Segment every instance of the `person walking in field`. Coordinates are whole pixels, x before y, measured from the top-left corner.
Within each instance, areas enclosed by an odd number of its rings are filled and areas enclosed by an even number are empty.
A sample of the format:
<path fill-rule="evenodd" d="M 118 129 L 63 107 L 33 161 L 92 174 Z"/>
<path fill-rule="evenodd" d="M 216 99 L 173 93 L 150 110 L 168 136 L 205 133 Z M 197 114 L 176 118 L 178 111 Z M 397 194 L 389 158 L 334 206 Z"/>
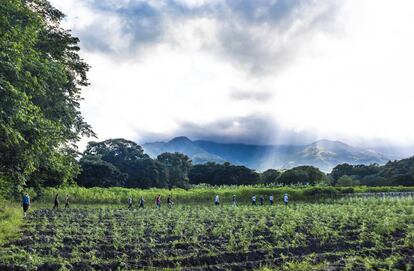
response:
<path fill-rule="evenodd" d="M 128 209 L 131 209 L 132 207 L 133 202 L 131 197 L 128 197 Z"/>
<path fill-rule="evenodd" d="M 264 199 L 263 195 L 260 195 L 259 200 L 260 201 L 260 205 L 264 205 Z"/>
<path fill-rule="evenodd" d="M 285 193 L 283 199 L 283 201 L 286 207 L 288 205 L 289 197 L 288 199 L 288 195 L 289 194 Z"/>
<path fill-rule="evenodd" d="M 58 209 L 59 205 L 59 201 L 58 194 L 56 194 L 54 202 L 54 206 L 53 209 Z"/>
<path fill-rule="evenodd" d="M 69 195 L 67 195 L 65 199 L 65 209 L 69 208 Z"/>
<path fill-rule="evenodd" d="M 159 210 L 161 206 L 161 198 L 159 194 L 155 199 L 156 206 Z"/>
<path fill-rule="evenodd" d="M 219 205 L 220 204 L 219 201 L 219 197 L 217 194 L 214 199 L 214 203 L 215 205 Z"/>
<path fill-rule="evenodd" d="M 273 205 L 274 199 L 273 195 L 270 195 L 269 197 L 269 201 L 270 205 Z"/>
<path fill-rule="evenodd" d="M 167 199 L 167 204 L 169 208 L 171 208 L 173 204 L 172 197 L 170 194 Z"/>
<path fill-rule="evenodd" d="M 251 203 L 252 205 L 256 205 L 256 195 L 253 195 L 251 199 Z"/>
<path fill-rule="evenodd" d="M 139 207 L 140 208 L 142 208 L 143 210 L 144 206 L 144 199 L 142 195 L 141 197 Z"/>
<path fill-rule="evenodd" d="M 29 197 L 28 193 L 24 193 L 26 194 L 23 196 L 22 204 L 24 217 L 26 217 L 27 213 L 28 209 L 29 211 L 30 205 L 30 195 Z"/>
<path fill-rule="evenodd" d="M 232 205 L 235 206 L 237 205 L 236 199 L 236 195 L 233 195 L 232 198 Z"/>

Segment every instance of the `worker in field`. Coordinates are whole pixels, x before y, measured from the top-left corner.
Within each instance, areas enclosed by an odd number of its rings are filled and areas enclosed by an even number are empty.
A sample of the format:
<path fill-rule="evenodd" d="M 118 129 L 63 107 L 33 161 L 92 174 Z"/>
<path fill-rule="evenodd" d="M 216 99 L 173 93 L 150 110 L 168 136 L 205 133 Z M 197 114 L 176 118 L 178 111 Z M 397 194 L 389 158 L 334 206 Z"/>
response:
<path fill-rule="evenodd" d="M 259 199 L 260 205 L 264 205 L 264 196 L 262 195 L 260 195 Z"/>
<path fill-rule="evenodd" d="M 28 209 L 29 211 L 30 205 L 30 195 L 29 197 L 28 193 L 25 193 L 25 194 L 23 197 L 22 204 L 24 216 L 25 218 L 27 214 Z"/>
<path fill-rule="evenodd" d="M 128 197 L 128 209 L 132 209 L 132 203 L 133 205 L 132 197 Z"/>
<path fill-rule="evenodd" d="M 251 203 L 252 205 L 256 205 L 256 195 L 253 195 L 251 199 Z"/>
<path fill-rule="evenodd" d="M 169 208 L 171 208 L 173 204 L 172 197 L 170 194 L 167 199 L 167 204 Z"/>
<path fill-rule="evenodd" d="M 53 209 L 58 209 L 59 205 L 59 196 L 60 195 L 56 194 L 54 202 L 54 206 Z"/>
<path fill-rule="evenodd" d="M 141 196 L 140 201 L 139 208 L 142 208 L 143 210 L 144 206 L 144 200 L 143 196 Z"/>
<path fill-rule="evenodd" d="M 269 197 L 269 201 L 270 205 L 273 205 L 274 201 L 274 199 L 273 195 L 270 195 Z"/>
<path fill-rule="evenodd" d="M 219 199 L 219 195 L 216 195 L 214 199 L 214 203 L 215 205 L 219 205 L 220 204 Z"/>
<path fill-rule="evenodd" d="M 235 206 L 237 205 L 236 199 L 236 195 L 233 195 L 232 198 L 232 205 Z"/>
<path fill-rule="evenodd" d="M 161 206 L 161 198 L 159 194 L 155 199 L 156 206 L 159 210 Z"/>
<path fill-rule="evenodd" d="M 69 208 L 69 195 L 67 195 L 65 199 L 65 209 L 68 208 Z"/>
<path fill-rule="evenodd" d="M 288 195 L 286 192 L 283 197 L 283 201 L 286 206 L 288 205 L 289 197 L 288 199 Z"/>

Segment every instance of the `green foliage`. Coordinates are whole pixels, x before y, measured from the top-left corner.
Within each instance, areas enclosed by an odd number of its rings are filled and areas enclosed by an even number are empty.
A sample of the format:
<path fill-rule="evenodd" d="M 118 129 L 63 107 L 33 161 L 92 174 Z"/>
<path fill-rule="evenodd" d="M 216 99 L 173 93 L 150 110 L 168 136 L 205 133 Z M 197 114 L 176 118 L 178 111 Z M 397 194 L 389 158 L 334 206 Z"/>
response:
<path fill-rule="evenodd" d="M 19 233 L 20 226 L 23 224 L 23 214 L 21 208 L 14 203 L 5 201 L 0 199 L 0 246 L 7 240 L 11 238 L 16 237 Z"/>
<path fill-rule="evenodd" d="M 214 185 L 243 185 L 254 184 L 258 183 L 259 179 L 259 174 L 252 170 L 244 166 L 240 166 L 232 165 L 229 163 L 219 164 L 211 162 L 205 164 L 195 165 L 191 168 L 189 175 L 190 183 L 193 184 L 199 184 L 204 183 Z"/>
<path fill-rule="evenodd" d="M 284 194 L 287 193 L 291 202 L 304 201 L 319 201 L 334 198 L 340 198 L 342 194 L 357 193 L 382 192 L 393 192 L 414 191 L 414 187 L 367 187 L 359 186 L 350 188 L 350 187 L 317 186 L 297 187 L 263 186 L 262 185 L 248 186 L 211 186 L 201 185 L 188 189 L 176 188 L 172 189 L 158 188 L 142 189 L 120 188 L 122 187 L 102 188 L 96 187 L 92 188 L 88 188 L 73 186 L 58 188 L 46 188 L 41 202 L 52 203 L 56 194 L 69 195 L 73 203 L 86 204 L 109 204 L 124 203 L 130 195 L 137 201 L 142 196 L 147 200 L 152 200 L 159 194 L 164 200 L 171 194 L 177 203 L 185 203 L 189 204 L 200 203 L 212 203 L 215 195 L 219 195 L 221 204 L 231 204 L 232 195 L 236 195 L 238 203 L 250 203 L 250 199 L 254 195 L 274 196 L 275 202 L 281 202 Z"/>
<path fill-rule="evenodd" d="M 260 182 L 263 183 L 276 183 L 281 174 L 281 172 L 277 170 L 273 169 L 269 169 L 260 174 Z"/>
<path fill-rule="evenodd" d="M 320 183 L 326 182 L 326 175 L 317 168 L 310 166 L 299 166 L 294 168 L 284 171 L 278 179 L 279 183 L 290 185 L 291 184 L 307 184 L 314 185 Z"/>
<path fill-rule="evenodd" d="M 123 174 L 112 164 L 108 162 L 104 161 L 98 157 L 94 156 L 85 156 L 80 159 L 79 163 L 82 169 L 81 173 L 77 179 L 78 184 L 85 187 L 92 187 L 99 186 L 103 187 L 120 186 L 124 186 L 127 175 Z"/>
<path fill-rule="evenodd" d="M 408 186 L 414 186 L 414 157 L 410 158 L 404 159 L 397 161 L 391 161 L 382 166 L 376 164 L 370 165 L 356 165 L 342 164 L 335 167 L 330 175 L 334 179 L 333 183 L 336 184 L 341 177 L 345 175 L 351 176 L 354 180 L 358 180 L 362 185 L 373 186 L 388 186 L 386 185 L 395 186 L 399 185 Z"/>
<path fill-rule="evenodd" d="M 345 187 L 346 186 L 356 186 L 360 184 L 360 182 L 359 181 L 354 179 L 350 176 L 346 175 L 343 175 L 337 180 L 336 185 L 339 186 Z"/>
<path fill-rule="evenodd" d="M 122 168 L 122 167 L 126 161 L 135 161 L 140 159 L 149 158 L 148 154 L 144 154 L 142 147 L 138 145 L 134 142 L 121 138 L 116 139 L 110 139 L 100 142 L 95 142 L 93 141 L 89 142 L 83 154 L 85 156 L 96 156 L 103 160 L 116 166 Z"/>
<path fill-rule="evenodd" d="M 89 142 L 83 156 L 79 161 L 82 171 L 77 180 L 77 184 L 87 187 L 108 187 L 119 186 L 135 188 L 167 187 L 169 177 L 166 165 L 157 160 L 150 159 L 148 155 L 144 153 L 142 147 L 133 142 L 123 139 L 110 139 L 100 142 Z M 180 170 L 178 168 L 173 170 Z"/>
<path fill-rule="evenodd" d="M 89 67 L 79 57 L 77 53 L 79 40 L 71 36 L 69 32 L 61 28 L 59 24 L 64 15 L 53 7 L 45 0 L 8 0 L 0 2 L 0 179 L 8 180 L 5 194 L 15 193 L 30 180 L 30 185 L 39 185 L 43 183 L 50 185 L 57 185 L 70 180 L 78 171 L 78 166 L 74 159 L 74 148 L 72 144 L 78 140 L 80 135 L 93 135 L 89 125 L 84 122 L 79 110 L 80 92 L 82 87 L 88 85 L 86 74 Z"/>
<path fill-rule="evenodd" d="M 157 156 L 157 161 L 161 162 L 162 164 L 166 166 L 167 170 L 168 178 L 168 187 L 171 188 L 175 186 L 178 187 L 187 187 L 189 181 L 188 174 L 192 166 L 190 158 L 186 155 L 177 152 L 173 153 L 167 153 L 163 153 Z"/>

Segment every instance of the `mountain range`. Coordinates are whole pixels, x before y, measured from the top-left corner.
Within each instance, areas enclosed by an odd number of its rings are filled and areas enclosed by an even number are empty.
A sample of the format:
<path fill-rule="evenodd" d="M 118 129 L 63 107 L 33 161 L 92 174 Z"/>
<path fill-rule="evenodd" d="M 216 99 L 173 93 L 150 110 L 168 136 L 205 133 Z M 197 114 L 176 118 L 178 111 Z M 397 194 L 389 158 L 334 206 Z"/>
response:
<path fill-rule="evenodd" d="M 187 137 L 181 136 L 173 139 L 167 142 L 156 142 L 143 144 L 144 151 L 152 157 L 155 157 L 164 152 L 178 152 L 183 153 L 190 157 L 195 165 L 208 162 L 215 162 L 219 163 L 228 162 L 238 165 L 243 165 L 256 170 L 264 170 L 270 168 L 283 169 L 290 168 L 301 165 L 312 165 L 326 172 L 330 171 L 338 164 L 344 163 L 355 164 L 370 164 L 375 163 L 382 164 L 386 163 L 389 159 L 377 151 L 351 146 L 342 142 L 323 139 L 306 145 L 252 145 L 237 143 L 220 143 L 204 140 L 191 140 Z"/>

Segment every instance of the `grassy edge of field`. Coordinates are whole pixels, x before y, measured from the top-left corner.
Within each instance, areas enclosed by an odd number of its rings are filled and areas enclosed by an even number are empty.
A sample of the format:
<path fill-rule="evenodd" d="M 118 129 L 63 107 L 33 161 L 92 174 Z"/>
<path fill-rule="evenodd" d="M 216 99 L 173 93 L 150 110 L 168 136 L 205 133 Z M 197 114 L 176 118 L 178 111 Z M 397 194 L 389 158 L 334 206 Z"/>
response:
<path fill-rule="evenodd" d="M 291 187 L 287 186 L 283 187 L 273 186 L 241 186 L 197 187 L 188 189 L 174 188 L 171 190 L 163 188 L 152 188 L 148 189 L 130 188 L 115 187 L 107 188 L 96 187 L 90 188 L 75 186 L 58 187 L 52 188 L 53 187 L 46 188 L 41 196 L 38 196 L 38 200 L 43 203 L 52 203 L 55 195 L 58 193 L 62 202 L 68 194 L 72 203 L 83 204 L 125 204 L 128 197 L 132 197 L 136 204 L 141 196 L 145 197 L 146 204 L 151 204 L 156 195 L 160 195 L 165 200 L 170 193 L 176 203 L 211 203 L 215 195 L 219 195 L 222 203 L 230 203 L 233 195 L 236 195 L 238 203 L 248 203 L 252 195 L 263 195 L 267 201 L 269 195 L 273 195 L 276 202 L 281 201 L 284 193 L 287 193 L 292 201 L 311 201 L 329 197 L 336 197 L 337 195 L 379 192 L 414 192 L 414 187 L 392 186 L 394 187 L 368 187 L 364 186 L 350 187 L 316 186 Z"/>
<path fill-rule="evenodd" d="M 0 200 L 0 246 L 8 240 L 14 238 L 19 235 L 19 231 L 24 222 L 22 211 L 20 207 L 16 203 L 4 200 Z"/>

